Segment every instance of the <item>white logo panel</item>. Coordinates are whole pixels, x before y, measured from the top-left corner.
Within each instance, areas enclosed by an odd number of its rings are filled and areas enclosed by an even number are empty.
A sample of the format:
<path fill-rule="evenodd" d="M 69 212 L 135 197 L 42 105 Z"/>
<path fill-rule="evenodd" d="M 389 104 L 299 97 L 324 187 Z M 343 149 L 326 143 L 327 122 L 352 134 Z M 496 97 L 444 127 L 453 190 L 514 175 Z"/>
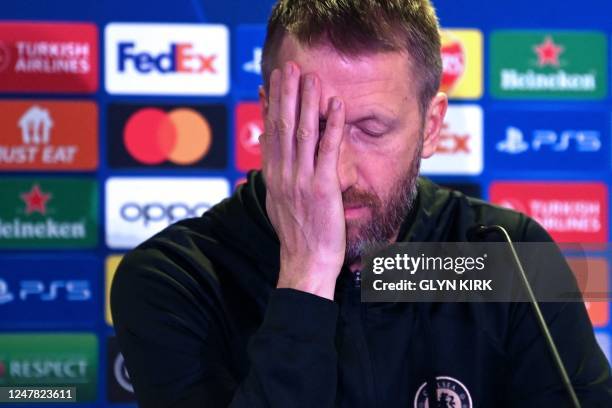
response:
<path fill-rule="evenodd" d="M 227 27 L 223 25 L 195 24 L 135 24 L 111 23 L 105 27 L 105 82 L 107 92 L 113 94 L 154 94 L 177 95 L 225 95 L 229 89 L 229 33 Z"/>
<path fill-rule="evenodd" d="M 105 208 L 106 222 L 106 242 L 108 247 L 115 249 L 127 249 L 132 248 L 173 223 L 186 218 L 199 217 L 211 207 L 223 199 L 229 196 L 231 186 L 225 178 L 127 178 L 119 177 L 106 180 L 106 204 Z"/>
<path fill-rule="evenodd" d="M 431 158 L 421 160 L 421 173 L 427 175 L 479 175 L 483 169 L 483 113 L 481 107 L 477 105 L 450 105 L 447 112 L 436 153 Z"/>

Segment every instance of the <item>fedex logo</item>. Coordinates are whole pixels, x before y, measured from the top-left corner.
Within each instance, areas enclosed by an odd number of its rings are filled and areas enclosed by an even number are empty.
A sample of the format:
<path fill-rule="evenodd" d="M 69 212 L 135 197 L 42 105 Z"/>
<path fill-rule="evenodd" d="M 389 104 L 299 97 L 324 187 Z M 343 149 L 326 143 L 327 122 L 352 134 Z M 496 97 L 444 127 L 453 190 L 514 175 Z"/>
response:
<path fill-rule="evenodd" d="M 154 94 L 177 95 L 199 95 L 222 96 L 229 91 L 229 33 L 226 26 L 213 24 L 139 24 L 111 23 L 105 27 L 105 51 L 106 55 L 105 68 L 106 90 L 112 94 Z"/>
<path fill-rule="evenodd" d="M 483 168 L 483 112 L 479 105 L 451 105 L 448 108 L 444 123 L 439 136 L 439 143 L 433 156 L 421 162 L 421 170 L 424 175 L 477 175 L 481 173 Z"/>
<path fill-rule="evenodd" d="M 469 154 L 470 152 L 469 142 L 470 138 L 470 134 L 460 134 L 449 132 L 449 125 L 446 123 L 444 123 L 440 134 L 439 139 L 438 145 L 436 149 L 436 154 L 447 154 L 464 153 Z"/>
<path fill-rule="evenodd" d="M 128 63 L 133 64 L 134 69 L 142 73 L 148 73 L 154 71 L 165 73 L 175 72 L 180 73 L 204 73 L 208 72 L 214 74 L 217 72 L 213 66 L 216 55 L 208 55 L 199 54 L 193 51 L 193 44 L 189 43 L 172 43 L 168 52 L 158 54 L 154 55 L 145 51 L 139 52 L 136 51 L 136 46 L 134 42 L 121 42 L 118 47 L 119 72 L 125 72 Z"/>

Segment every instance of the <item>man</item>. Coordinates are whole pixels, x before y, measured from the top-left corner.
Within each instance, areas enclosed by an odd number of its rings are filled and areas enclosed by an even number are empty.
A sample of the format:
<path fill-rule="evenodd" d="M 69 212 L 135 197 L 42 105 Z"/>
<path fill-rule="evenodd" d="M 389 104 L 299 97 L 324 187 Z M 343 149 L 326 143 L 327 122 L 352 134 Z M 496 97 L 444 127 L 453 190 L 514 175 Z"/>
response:
<path fill-rule="evenodd" d="M 447 96 L 438 92 L 441 71 L 439 29 L 432 6 L 425 0 L 279 0 L 270 17 L 263 58 L 264 86 L 260 94 L 265 123 L 262 172 L 253 172 L 235 194 L 200 217 L 172 225 L 125 256 L 112 287 L 112 310 L 119 343 L 141 407 L 499 407 L 569 406 L 568 399 L 528 304 L 416 303 L 360 303 L 359 274 L 364 248 L 373 243 L 403 241 L 463 241 L 473 224 L 500 224 L 507 228 L 515 241 L 551 241 L 547 233 L 529 218 L 441 188 L 418 176 L 419 160 L 433 155 L 447 106 Z M 611 406 L 612 386 L 608 364 L 596 343 L 583 303 L 548 303 L 541 306 L 580 400 L 585 407 Z"/>

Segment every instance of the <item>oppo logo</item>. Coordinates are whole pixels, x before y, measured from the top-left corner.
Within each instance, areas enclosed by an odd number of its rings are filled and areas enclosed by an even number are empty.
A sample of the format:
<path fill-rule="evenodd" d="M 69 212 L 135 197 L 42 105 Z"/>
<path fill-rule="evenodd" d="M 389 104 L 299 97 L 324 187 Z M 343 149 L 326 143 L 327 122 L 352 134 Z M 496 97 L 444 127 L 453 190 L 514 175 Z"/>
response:
<path fill-rule="evenodd" d="M 198 217 L 212 206 L 207 203 L 198 203 L 193 206 L 183 203 L 173 203 L 169 204 L 159 203 L 153 203 L 141 204 L 133 202 L 127 202 L 120 209 L 120 215 L 122 219 L 128 222 L 137 222 L 142 221 L 144 226 L 148 226 L 150 222 L 160 222 L 165 221 L 171 223 L 187 218 Z"/>

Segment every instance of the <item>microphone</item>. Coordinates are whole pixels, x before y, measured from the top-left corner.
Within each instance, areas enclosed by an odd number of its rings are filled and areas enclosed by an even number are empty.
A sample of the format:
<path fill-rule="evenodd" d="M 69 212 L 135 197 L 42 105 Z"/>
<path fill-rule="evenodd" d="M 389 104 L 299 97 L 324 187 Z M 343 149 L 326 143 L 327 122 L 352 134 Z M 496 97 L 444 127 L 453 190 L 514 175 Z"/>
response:
<path fill-rule="evenodd" d="M 499 225 L 486 226 L 478 223 L 467 230 L 466 235 L 469 241 L 480 241 L 486 234 L 494 232 L 498 233 L 508 245 L 512 254 L 513 259 L 521 281 L 527 293 L 529 301 L 538 324 L 546 341 L 547 347 L 551 354 L 558 372 L 561 377 L 569 397 L 571 399 L 573 407 L 578 408 L 582 408 L 560 356 L 549 329 L 545 321 L 538 303 L 534 295 L 532 287 L 528 280 L 522 264 L 517 254 L 516 250 L 506 229 Z"/>

